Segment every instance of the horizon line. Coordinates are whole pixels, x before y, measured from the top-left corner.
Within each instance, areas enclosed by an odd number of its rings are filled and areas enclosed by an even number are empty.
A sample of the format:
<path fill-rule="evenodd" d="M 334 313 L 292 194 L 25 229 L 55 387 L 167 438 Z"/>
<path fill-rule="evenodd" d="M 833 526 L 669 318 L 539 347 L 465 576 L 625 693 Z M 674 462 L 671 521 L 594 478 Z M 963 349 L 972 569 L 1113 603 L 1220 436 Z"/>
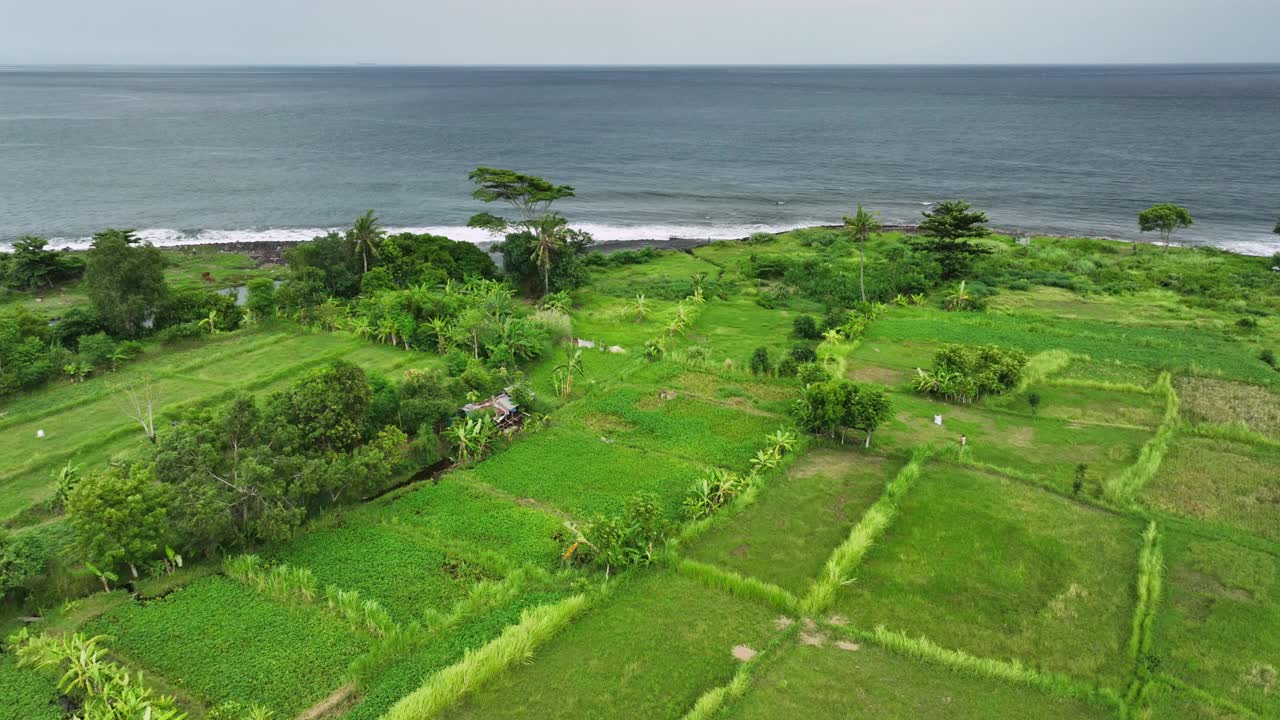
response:
<path fill-rule="evenodd" d="M 796 62 L 770 63 L 738 62 L 702 63 L 441 63 L 326 62 L 171 62 L 125 63 L 104 62 L 10 63 L 0 61 L 0 69 L 23 68 L 277 68 L 417 68 L 482 69 L 562 68 L 569 69 L 599 68 L 604 69 L 684 68 L 954 68 L 1022 67 L 1027 68 L 1064 67 L 1197 67 L 1212 66 L 1259 67 L 1280 66 L 1280 59 L 1265 61 L 1243 60 L 1181 61 L 1171 62 L 1162 61 L 1036 62 L 897 62 L 875 63 L 818 63 Z"/>

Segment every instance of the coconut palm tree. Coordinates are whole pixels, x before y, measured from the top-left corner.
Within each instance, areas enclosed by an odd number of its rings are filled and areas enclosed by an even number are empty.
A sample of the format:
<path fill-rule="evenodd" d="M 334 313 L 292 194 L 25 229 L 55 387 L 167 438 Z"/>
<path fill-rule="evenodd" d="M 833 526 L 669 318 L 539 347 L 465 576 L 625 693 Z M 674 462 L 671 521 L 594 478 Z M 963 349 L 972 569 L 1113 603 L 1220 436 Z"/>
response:
<path fill-rule="evenodd" d="M 362 255 L 364 272 L 369 272 L 368 254 L 373 254 L 375 258 L 378 256 L 377 245 L 385 235 L 372 209 L 363 215 L 357 218 L 348 234 L 348 238 L 353 245 Z"/>
<path fill-rule="evenodd" d="M 550 294 L 549 281 L 549 272 L 556 255 L 565 245 L 569 231 L 568 222 L 565 217 L 557 213 L 549 213 L 530 222 L 529 227 L 536 240 L 531 258 L 542 271 L 544 282 L 544 295 Z"/>
<path fill-rule="evenodd" d="M 859 203 L 854 216 L 844 218 L 844 224 L 859 240 L 860 265 L 859 272 L 860 296 L 862 301 L 866 302 L 865 283 L 865 250 L 866 244 L 871 234 L 879 232 L 882 228 L 878 212 L 869 212 Z"/>

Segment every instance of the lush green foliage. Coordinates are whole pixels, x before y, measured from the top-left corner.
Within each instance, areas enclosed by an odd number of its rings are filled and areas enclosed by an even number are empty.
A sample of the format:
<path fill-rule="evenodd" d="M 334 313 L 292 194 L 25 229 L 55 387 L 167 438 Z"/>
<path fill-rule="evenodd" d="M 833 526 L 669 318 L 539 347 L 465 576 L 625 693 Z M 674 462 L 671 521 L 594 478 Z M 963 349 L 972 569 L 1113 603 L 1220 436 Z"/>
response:
<path fill-rule="evenodd" d="M 90 624 L 89 631 L 113 636 L 113 648 L 146 670 L 154 672 L 210 705 L 228 701 L 260 704 L 287 718 L 299 713 L 340 686 L 348 664 L 369 647 L 367 636 L 353 634 L 346 623 L 306 604 L 278 604 L 222 577 L 202 579 L 161 599 L 121 606 Z"/>

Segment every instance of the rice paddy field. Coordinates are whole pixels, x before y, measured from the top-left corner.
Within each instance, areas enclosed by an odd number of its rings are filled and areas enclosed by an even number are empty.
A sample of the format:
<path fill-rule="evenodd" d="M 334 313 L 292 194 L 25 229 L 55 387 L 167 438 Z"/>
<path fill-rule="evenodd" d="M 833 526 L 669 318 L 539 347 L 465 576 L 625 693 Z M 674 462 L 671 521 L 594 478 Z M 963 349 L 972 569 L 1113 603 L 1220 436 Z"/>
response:
<path fill-rule="evenodd" d="M 704 520 L 692 521 L 683 506 L 696 482 L 715 469 L 745 473 L 770 433 L 791 428 L 798 381 L 746 370 L 756 347 L 778 358 L 803 341 L 791 335 L 796 316 L 822 314 L 822 304 L 749 279 L 752 257 L 803 257 L 824 252 L 793 234 L 765 244 L 721 243 L 597 271 L 574 297 L 574 335 L 625 352 L 585 351 L 582 379 L 569 397 L 553 397 L 549 360 L 526 369 L 550 407 L 546 421 L 487 458 L 320 516 L 291 539 L 258 549 L 265 562 L 310 572 L 322 593 L 270 592 L 227 571 L 222 558 L 194 558 L 182 572 L 126 590 L 88 595 L 4 626 L 105 636 L 113 658 L 170 694 L 191 719 L 238 717 L 258 705 L 277 719 L 482 718 L 762 719 L 780 717 L 1162 719 L 1280 718 L 1280 446 L 1275 373 L 1231 329 L 1232 315 L 1190 305 L 1164 290 L 1117 298 L 1046 288 L 1001 292 L 985 312 L 947 313 L 938 302 L 889 306 L 861 338 L 824 347 L 845 377 L 887 390 L 892 413 L 865 448 L 862 435 L 803 439 L 748 492 Z M 185 347 L 155 348 L 110 379 L 150 376 L 160 389 L 166 414 L 237 391 L 270 392 L 320 362 L 340 357 L 387 376 L 442 364 L 439 357 L 279 322 Z M 107 377 L 56 386 L 0 405 L 0 513 L 18 533 L 57 535 L 60 518 L 25 522 L 25 511 L 52 493 L 51 472 L 68 461 L 102 463 L 137 452 L 146 440 L 122 413 Z M 918 394 L 910 379 L 951 341 L 1022 349 L 1044 370 L 1007 394 L 960 404 Z M 608 572 L 564 561 L 585 521 L 620 511 L 637 492 L 654 495 L 673 542 L 652 549 L 652 563 Z M 0 652 L 0 720 L 66 718 L 54 680 Z M 691 293 L 695 274 L 712 290 L 661 359 L 642 352 Z M 386 611 L 393 631 L 354 621 L 324 595 L 340 590 Z M 1132 492 L 1127 500 L 1113 492 L 1119 477 Z M 648 307 L 642 320 L 633 307 L 642 292 Z"/>

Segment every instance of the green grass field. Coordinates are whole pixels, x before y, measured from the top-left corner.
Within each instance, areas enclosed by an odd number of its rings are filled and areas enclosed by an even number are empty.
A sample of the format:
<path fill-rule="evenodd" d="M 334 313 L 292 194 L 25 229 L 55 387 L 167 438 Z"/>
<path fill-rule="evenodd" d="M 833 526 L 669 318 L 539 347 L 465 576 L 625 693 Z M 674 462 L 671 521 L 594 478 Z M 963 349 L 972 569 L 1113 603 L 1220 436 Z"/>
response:
<path fill-rule="evenodd" d="M 1128 669 L 1124 653 L 1134 602 L 1132 594 L 1141 525 L 1009 480 L 975 472 L 933 465 L 901 505 L 900 517 L 872 551 L 836 603 L 835 611 L 865 627 L 883 625 L 979 656 L 1018 661 L 1035 668 L 1122 686 Z"/>
<path fill-rule="evenodd" d="M 111 636 L 111 648 L 143 671 L 150 671 L 209 705 L 232 700 L 262 705 L 288 717 L 301 712 L 342 685 L 347 666 L 369 648 L 370 639 L 352 632 L 347 625 L 308 606 L 279 604 L 266 599 L 229 580 L 219 577 L 203 579 L 162 599 L 122 606 L 88 625 L 87 631 Z"/>
<path fill-rule="evenodd" d="M 1168 595 L 1155 622 L 1155 652 L 1161 659 L 1161 670 L 1199 689 L 1242 705 L 1262 717 L 1280 716 L 1280 634 L 1274 630 L 1280 626 L 1280 558 L 1272 554 L 1248 549 L 1226 541 L 1207 539 L 1171 532 L 1165 543 Z"/>
<path fill-rule="evenodd" d="M 1061 718 L 1065 720 L 1110 718 L 1109 708 L 1099 708 L 1080 701 L 1059 699 L 1035 690 L 923 666 L 876 647 L 813 634 L 806 639 L 782 650 L 782 657 L 768 664 L 753 684 L 754 689 L 725 715 L 734 720 L 762 720 L 785 717 L 864 717 L 891 720 L 985 720 L 989 718 Z"/>
<path fill-rule="evenodd" d="M 344 358 L 369 370 L 391 374 L 408 367 L 429 367 L 439 365 L 439 356 L 406 352 L 346 335 L 303 331 L 285 324 L 250 331 L 232 333 L 174 349 L 155 347 L 121 370 L 77 384 L 58 384 L 0 405 L 0 520 L 9 517 L 49 497 L 52 491 L 51 475 L 69 461 L 90 467 L 136 451 L 147 444 L 142 429 L 127 413 L 121 386 L 151 386 L 161 418 L 187 407 L 220 399 L 238 390 L 265 394 L 284 387 L 302 373 L 331 359 Z"/>
<path fill-rule="evenodd" d="M 716 466 L 743 473 L 769 433 L 792 426 L 799 381 L 748 372 L 751 352 L 764 346 L 775 362 L 794 346 L 793 318 L 830 309 L 774 275 L 756 280 L 751 267 L 761 260 L 820 260 L 856 273 L 856 247 L 834 230 L 816 229 L 751 243 L 718 243 L 640 263 L 593 270 L 591 284 L 573 293 L 573 335 L 626 350 L 583 349 L 583 373 L 569 397 L 557 397 L 551 372 L 565 357 L 561 348 L 523 368 L 548 417 L 481 460 L 396 489 L 368 502 L 330 508 L 287 540 L 244 550 L 312 572 L 318 581 L 378 602 L 408 634 L 383 642 L 320 602 L 272 596 L 226 577 L 221 560 L 191 557 L 181 571 L 68 603 L 0 604 L 0 628 L 104 635 L 115 659 L 153 679 L 198 720 L 220 703 L 262 704 L 279 720 L 376 720 L 407 696 L 434 691 L 443 718 L 739 719 L 809 717 L 1178 720 L 1280 717 L 1280 496 L 1276 373 L 1258 359 L 1258 349 L 1277 337 L 1268 302 L 1211 303 L 1163 289 L 1081 294 L 1052 287 L 1001 288 L 985 312 L 945 312 L 941 289 L 916 306 L 889 305 L 861 339 L 835 346 L 847 378 L 887 389 L 893 412 L 865 449 L 861 432 L 803 442 L 741 500 L 694 524 L 681 508 L 696 481 Z M 115 384 L 150 378 L 167 415 L 244 390 L 268 394 L 329 359 L 342 358 L 392 378 L 409 368 L 442 367 L 442 358 L 279 321 L 170 348 L 153 346 L 126 368 L 73 385 L 62 381 L 0 405 L 0 520 L 7 519 L 71 570 L 67 597 L 95 590 L 68 521 L 25 511 L 51 495 L 51 472 L 70 460 L 92 468 L 146 453 L 145 439 L 119 408 Z M 1007 394 L 958 405 L 912 392 L 909 381 L 943 344 L 954 342 L 1071 353 L 1069 362 Z M 562 560 L 583 520 L 620 511 L 636 493 L 655 493 L 682 541 L 654 547 L 654 564 L 606 571 Z M 62 720 L 52 676 L 15 665 L 8 651 L 0 653 L 0 718 Z M 280 272 L 237 256 L 196 250 L 166 271 L 174 286 L 228 285 Z M 644 358 L 644 344 L 662 333 L 683 300 L 695 319 L 659 361 Z M 987 242 L 998 254 L 1033 253 L 1047 258 L 1075 241 L 1036 239 L 1029 250 L 998 237 Z M 573 597 L 587 608 L 542 635 L 524 634 Z M 1102 493 L 1108 479 L 1137 476 L 1132 504 Z M 1167 420 L 1161 372 L 1171 371 L 1181 410 Z M 903 239 L 892 232 L 869 242 L 870 263 L 884 269 L 882 251 Z M 1234 324 L 1246 303 L 1261 326 L 1250 335 Z M 46 311 L 78 301 L 75 288 L 45 302 Z M 686 300 L 697 281 L 705 286 L 705 305 Z M 1230 262 L 1208 255 L 1203 262 L 1234 271 Z M 636 319 L 636 295 L 645 294 L 645 318 Z"/>
<path fill-rule="evenodd" d="M 740 663 L 732 654 L 737 645 L 759 650 L 777 632 L 774 612 L 705 587 L 675 574 L 654 572 L 636 582 L 618 587 L 616 595 L 588 613 L 538 653 L 530 664 L 515 669 L 444 715 L 449 718 L 580 718 L 589 717 L 680 718 L 704 689 L 728 681 Z"/>
<path fill-rule="evenodd" d="M 806 454 L 783 476 L 773 480 L 760 498 L 736 516 L 712 529 L 684 551 L 687 557 L 777 585 L 800 596 L 818 575 L 829 554 L 844 538 L 866 509 L 880 496 L 887 481 L 897 471 L 897 463 L 851 449 L 819 449 Z"/>

